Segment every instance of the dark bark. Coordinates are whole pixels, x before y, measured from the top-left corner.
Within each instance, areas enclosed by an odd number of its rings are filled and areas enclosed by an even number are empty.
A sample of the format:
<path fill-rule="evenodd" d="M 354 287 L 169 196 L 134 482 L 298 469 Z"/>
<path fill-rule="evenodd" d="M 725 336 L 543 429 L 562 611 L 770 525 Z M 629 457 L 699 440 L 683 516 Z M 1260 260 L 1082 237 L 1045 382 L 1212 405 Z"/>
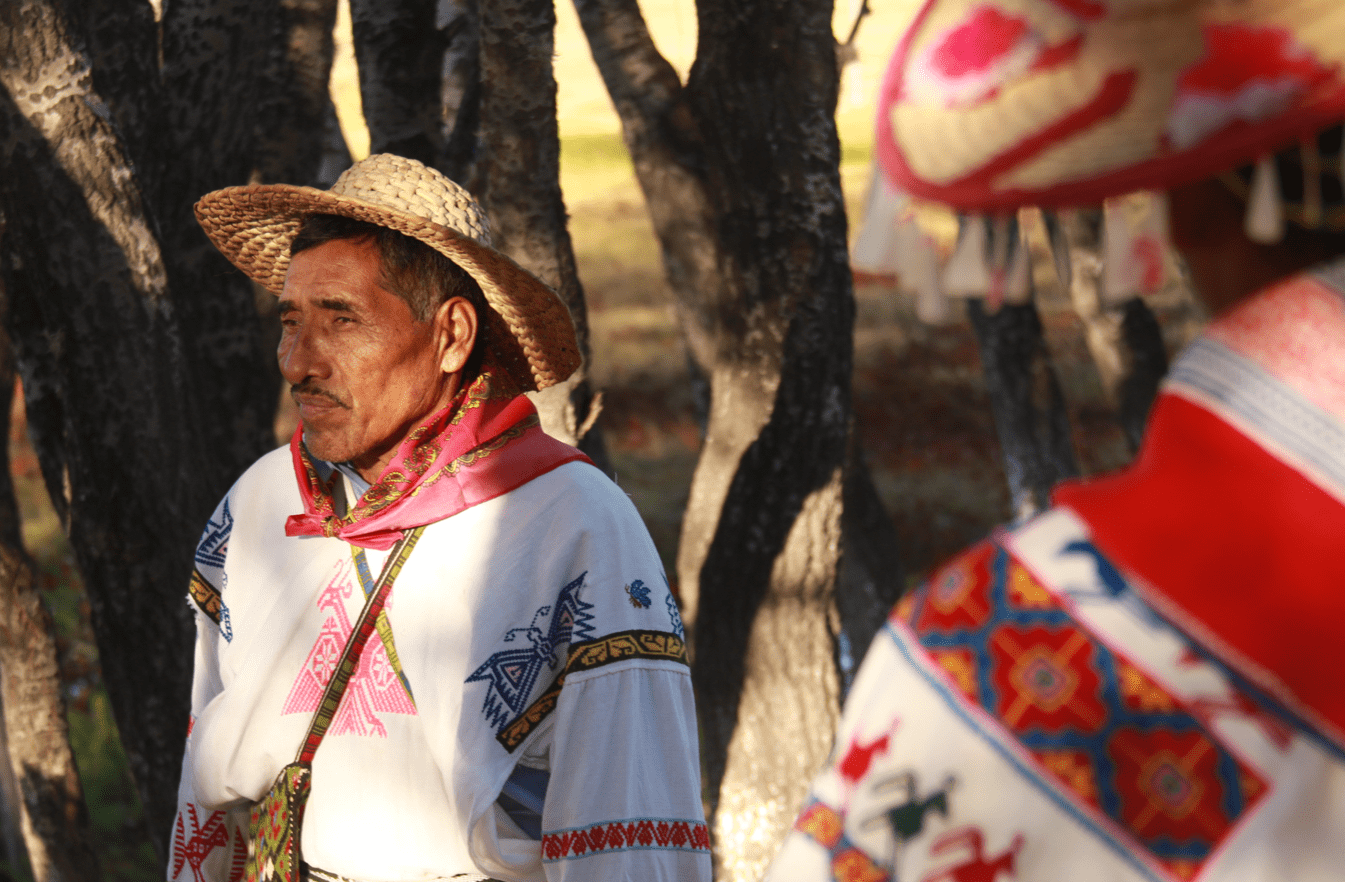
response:
<path fill-rule="evenodd" d="M 480 69 L 478 3 L 474 0 L 442 0 L 441 9 L 449 13 L 442 29 L 446 43 L 442 89 L 443 115 L 448 133 L 437 167 L 452 179 L 470 187 L 479 145 L 480 107 L 482 87 Z"/>
<path fill-rule="evenodd" d="M 545 428 L 553 435 L 578 446 L 604 471 L 610 472 L 601 432 L 595 425 L 595 397 L 588 380 L 587 363 L 590 353 L 590 337 L 585 297 L 578 278 L 559 179 L 559 142 L 553 65 L 555 10 L 551 0 L 483 0 L 479 6 L 481 100 L 480 137 L 484 148 L 473 175 L 478 196 L 490 219 L 494 246 L 554 288 L 567 307 L 574 322 L 579 349 L 586 362 L 569 380 L 544 391 L 535 399 Z"/>
<path fill-rule="evenodd" d="M 334 110 L 329 91 L 329 83 L 334 51 L 333 31 L 337 9 L 336 0 L 282 0 L 278 5 L 277 34 L 269 43 L 270 51 L 256 116 L 257 165 L 260 181 L 321 187 L 320 170 L 325 143 L 313 133 L 324 131 Z"/>
<path fill-rule="evenodd" d="M 272 41 L 278 37 L 277 5 L 267 0 L 175 0 L 164 7 L 162 55 L 163 105 L 159 119 L 166 160 L 155 170 L 159 200 L 148 208 L 158 218 L 172 304 L 182 339 L 191 342 L 183 351 L 193 411 L 211 420 L 192 435 L 198 461 L 187 518 L 198 529 L 238 475 L 262 453 L 274 447 L 273 417 L 277 398 L 275 356 L 265 350 L 251 283 L 212 247 L 193 217 L 192 206 L 203 193 L 248 182 L 256 165 L 255 127 Z"/>
<path fill-rule="evenodd" d="M 699 3 L 700 50 L 686 89 L 655 49 L 636 5 L 626 0 L 577 0 L 580 19 L 616 108 L 663 252 L 665 270 L 694 359 L 710 379 L 709 419 L 683 528 L 678 565 L 680 587 L 694 631 L 694 672 L 719 879 L 758 879 L 792 819 L 807 783 L 829 749 L 843 680 L 836 656 L 842 635 L 854 651 L 864 648 L 901 585 L 892 531 L 852 442 L 849 400 L 853 310 L 834 119 L 837 71 L 829 3 Z"/>
<path fill-rule="evenodd" d="M 4 247 L 5 283 L 11 299 L 10 327 L 24 383 L 34 444 L 84 578 L 104 676 L 153 842 L 163 855 L 173 815 L 190 686 L 191 622 L 183 596 L 195 537 L 212 507 L 240 470 L 270 446 L 275 389 L 266 378 L 250 287 L 214 253 L 191 218 L 190 203 L 209 187 L 246 181 L 254 95 L 247 73 L 261 68 L 250 51 L 266 44 L 249 32 L 248 6 L 174 3 L 166 21 L 164 106 L 147 109 L 142 104 L 155 89 L 121 79 L 145 68 L 129 59 L 104 71 L 108 101 L 95 88 L 89 44 L 98 43 L 105 57 L 118 56 L 113 35 L 117 21 L 136 31 L 144 19 L 114 17 L 91 39 L 55 3 L 29 2 L 0 6 L 0 200 L 12 219 Z M 122 141 L 120 128 L 136 118 L 162 126 Z"/>
<path fill-rule="evenodd" d="M 435 168 L 445 147 L 441 92 L 446 37 L 436 26 L 437 0 L 351 0 L 353 42 L 360 73 L 361 96 L 370 137 L 370 153 L 391 153 L 415 159 Z"/>
<path fill-rule="evenodd" d="M 86 804 L 69 739 L 54 626 L 36 583 L 36 567 L 25 549 L 19 527 L 20 519 L 9 470 L 0 470 L 0 691 L 3 698 L 5 759 L 13 774 L 5 777 L 17 785 L 21 808 L 22 841 L 36 882 L 95 882 L 101 875 L 91 841 Z M 8 337 L 0 331 L 0 437 L 7 438 L 14 385 L 14 361 Z M 11 866 L 21 866 L 20 853 L 11 853 Z M 3 288 L 0 284 L 0 313 L 4 312 Z M 6 842 L 7 850 L 21 844 Z"/>

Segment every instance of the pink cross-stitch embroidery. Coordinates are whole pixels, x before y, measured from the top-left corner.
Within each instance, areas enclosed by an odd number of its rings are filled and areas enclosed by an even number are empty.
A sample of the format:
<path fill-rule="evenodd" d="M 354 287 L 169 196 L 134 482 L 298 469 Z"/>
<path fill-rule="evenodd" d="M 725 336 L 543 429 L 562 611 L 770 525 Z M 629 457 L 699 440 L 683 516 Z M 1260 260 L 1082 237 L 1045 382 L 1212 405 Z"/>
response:
<path fill-rule="evenodd" d="M 350 734 L 360 736 L 388 737 L 378 713 L 416 714 L 416 710 L 395 672 L 382 642 L 375 635 L 366 646 L 329 730 L 330 735 Z M 282 709 L 282 714 L 314 713 L 352 631 L 352 624 L 345 603 L 359 592 L 351 561 L 341 560 L 331 580 L 318 598 L 318 608 L 330 611 L 320 633 L 293 685 Z M 391 608 L 390 596 L 385 608 Z"/>

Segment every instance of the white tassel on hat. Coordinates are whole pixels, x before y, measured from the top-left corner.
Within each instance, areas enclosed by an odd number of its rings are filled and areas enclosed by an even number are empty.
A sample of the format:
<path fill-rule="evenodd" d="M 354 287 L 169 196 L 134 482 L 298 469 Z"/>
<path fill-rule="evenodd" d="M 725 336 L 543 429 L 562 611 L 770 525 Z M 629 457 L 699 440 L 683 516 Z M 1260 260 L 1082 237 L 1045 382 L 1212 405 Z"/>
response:
<path fill-rule="evenodd" d="M 1100 299 L 1103 306 L 1118 305 L 1134 297 L 1153 294 L 1161 289 L 1166 275 L 1165 254 L 1171 248 L 1167 227 L 1167 211 L 1165 196 L 1161 192 L 1147 194 L 1147 205 L 1136 221 L 1135 205 L 1120 199 L 1106 200 L 1103 210 L 1103 270 Z"/>
<path fill-rule="evenodd" d="M 983 216 L 969 215 L 962 217 L 957 242 L 953 253 L 944 269 L 942 280 L 943 291 L 947 296 L 965 298 L 986 296 L 991 287 L 991 275 L 987 260 L 987 237 L 986 220 Z"/>
<path fill-rule="evenodd" d="M 1103 266 L 1101 292 L 1102 305 L 1107 306 L 1123 303 L 1139 294 L 1138 276 L 1135 265 L 1135 238 L 1132 232 L 1124 204 L 1114 198 L 1104 201 L 1103 212 Z"/>
<path fill-rule="evenodd" d="M 940 264 L 938 250 L 934 242 L 914 221 L 905 230 L 908 259 L 907 271 L 904 277 L 915 293 L 915 309 L 917 318 L 923 323 L 936 326 L 948 324 L 956 318 L 952 300 L 944 295 L 940 282 Z"/>
<path fill-rule="evenodd" d="M 1282 241 L 1285 228 L 1285 219 L 1277 169 L 1273 157 L 1268 155 L 1258 159 L 1249 196 L 1244 228 L 1248 238 L 1257 243 L 1269 245 Z"/>
<path fill-rule="evenodd" d="M 888 275 L 902 271 L 903 257 L 900 240 L 900 227 L 910 199 L 889 184 L 880 169 L 875 164 L 862 225 L 853 247 L 852 262 L 855 268 L 878 275 Z"/>

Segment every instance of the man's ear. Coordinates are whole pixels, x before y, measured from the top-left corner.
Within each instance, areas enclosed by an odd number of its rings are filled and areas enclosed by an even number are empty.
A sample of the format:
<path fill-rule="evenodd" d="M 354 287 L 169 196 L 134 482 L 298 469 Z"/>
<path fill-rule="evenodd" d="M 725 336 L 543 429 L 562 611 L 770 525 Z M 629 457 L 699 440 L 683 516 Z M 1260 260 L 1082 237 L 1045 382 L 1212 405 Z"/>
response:
<path fill-rule="evenodd" d="M 478 319 L 475 308 L 469 301 L 461 297 L 453 297 L 441 304 L 434 317 L 434 329 L 436 345 L 440 355 L 440 366 L 445 373 L 454 374 L 461 372 L 471 354 L 478 329 Z"/>

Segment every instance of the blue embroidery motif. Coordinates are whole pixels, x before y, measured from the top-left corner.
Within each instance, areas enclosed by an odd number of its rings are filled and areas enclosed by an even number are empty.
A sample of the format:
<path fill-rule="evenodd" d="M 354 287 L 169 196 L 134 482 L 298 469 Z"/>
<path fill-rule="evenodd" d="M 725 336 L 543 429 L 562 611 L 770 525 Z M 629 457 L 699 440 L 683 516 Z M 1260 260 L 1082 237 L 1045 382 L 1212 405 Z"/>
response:
<path fill-rule="evenodd" d="M 636 579 L 632 583 L 625 586 L 625 590 L 630 598 L 631 605 L 638 609 L 649 609 L 652 604 L 650 596 L 650 589 L 642 580 Z"/>
<path fill-rule="evenodd" d="M 664 578 L 666 586 L 668 584 L 668 592 L 665 596 L 665 603 L 671 620 L 673 631 L 680 640 L 685 641 L 685 631 L 678 604 L 671 591 L 665 574 Z"/>
<path fill-rule="evenodd" d="M 220 522 L 212 520 L 208 522 L 196 549 L 195 560 L 198 566 L 219 569 L 224 567 L 228 541 L 234 521 L 229 509 L 227 497 L 220 512 Z"/>
<path fill-rule="evenodd" d="M 553 606 L 544 606 L 536 611 L 529 627 L 510 629 L 504 636 L 503 643 L 527 644 L 495 652 L 464 681 L 489 683 L 482 709 L 488 723 L 499 734 L 508 723 L 527 708 L 530 695 L 543 669 L 555 670 L 560 660 L 558 655 L 560 646 L 590 638 L 593 631 L 593 605 L 580 600 L 579 593 L 584 586 L 585 572 L 562 589 L 554 606 L 555 613 L 547 631 L 543 632 L 540 622 L 553 611 Z"/>

